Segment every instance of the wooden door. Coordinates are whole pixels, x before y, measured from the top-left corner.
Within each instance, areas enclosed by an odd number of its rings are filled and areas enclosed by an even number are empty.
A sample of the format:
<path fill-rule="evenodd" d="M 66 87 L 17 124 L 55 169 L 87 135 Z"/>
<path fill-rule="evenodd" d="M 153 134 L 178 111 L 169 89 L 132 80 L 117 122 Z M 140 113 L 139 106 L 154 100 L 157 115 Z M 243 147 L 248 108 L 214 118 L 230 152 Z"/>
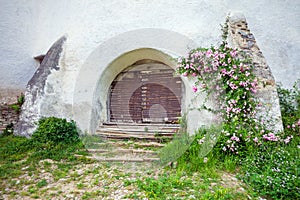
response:
<path fill-rule="evenodd" d="M 168 66 L 160 63 L 148 63 L 146 64 L 136 65 L 128 68 L 118 75 L 111 85 L 109 110 L 111 122 L 124 122 L 147 123 L 176 123 L 177 120 L 181 113 L 181 97 L 182 85 L 180 77 L 174 77 L 174 70 Z"/>

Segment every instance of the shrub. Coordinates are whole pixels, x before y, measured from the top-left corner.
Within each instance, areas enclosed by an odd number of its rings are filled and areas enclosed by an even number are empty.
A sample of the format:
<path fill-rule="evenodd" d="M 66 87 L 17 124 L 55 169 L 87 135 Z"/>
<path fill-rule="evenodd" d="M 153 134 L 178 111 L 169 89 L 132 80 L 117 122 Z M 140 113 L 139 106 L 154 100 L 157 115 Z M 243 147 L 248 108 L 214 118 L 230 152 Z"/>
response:
<path fill-rule="evenodd" d="M 38 123 L 38 127 L 32 136 L 34 140 L 36 140 L 42 142 L 64 143 L 68 143 L 77 142 L 79 141 L 79 136 L 78 131 L 76 125 L 76 123 L 72 120 L 69 122 L 65 119 L 58 118 L 54 117 L 50 117 L 48 118 L 41 118 Z"/>
<path fill-rule="evenodd" d="M 300 199 L 300 194 L 299 190 L 300 184 L 299 174 L 300 166 L 300 153 L 299 155 L 300 141 L 299 133 L 300 127 L 300 91 L 298 86 L 299 80 L 297 81 L 292 89 L 284 89 L 279 84 L 277 89 L 279 97 L 284 128 L 284 132 L 282 134 L 283 142 L 275 144 L 271 147 L 270 143 L 265 143 L 260 146 L 254 151 L 250 152 L 253 154 L 247 156 L 243 163 L 243 169 L 245 174 L 242 177 L 245 182 L 252 186 L 257 193 L 261 195 L 264 195 L 273 199 Z"/>
<path fill-rule="evenodd" d="M 300 82 L 300 78 L 298 81 L 296 81 L 292 89 L 286 89 L 281 87 L 283 86 L 279 85 L 278 85 L 277 89 L 279 97 L 280 104 L 281 110 L 282 118 L 284 129 L 285 139 L 286 137 L 285 143 L 289 143 L 290 139 L 297 137 L 300 133 L 300 90 L 299 86 Z"/>
<path fill-rule="evenodd" d="M 272 197 L 272 199 L 300 199 L 299 186 L 300 182 L 299 177 L 299 168 L 300 166 L 299 155 L 295 154 L 288 149 L 284 147 L 278 147 L 262 146 L 254 156 L 250 156 L 245 160 L 243 164 L 244 174 L 242 178 L 245 182 L 252 186 L 259 195 L 263 195 L 268 197 Z"/>

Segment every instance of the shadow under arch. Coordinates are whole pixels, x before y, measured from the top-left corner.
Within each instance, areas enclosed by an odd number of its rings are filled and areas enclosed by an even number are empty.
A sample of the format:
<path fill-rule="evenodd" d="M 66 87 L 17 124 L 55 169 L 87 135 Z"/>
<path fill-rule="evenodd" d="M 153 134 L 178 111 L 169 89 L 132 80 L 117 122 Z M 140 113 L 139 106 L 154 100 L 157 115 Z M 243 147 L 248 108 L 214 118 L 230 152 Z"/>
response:
<path fill-rule="evenodd" d="M 82 131 L 90 133 L 94 133 L 100 123 L 108 121 L 107 109 L 109 89 L 112 82 L 117 75 L 129 66 L 140 60 L 147 59 L 153 60 L 164 63 L 175 70 L 176 68 L 176 63 L 173 59 L 182 55 L 186 55 L 190 48 L 194 48 L 196 46 L 194 42 L 185 36 L 175 32 L 159 29 L 142 29 L 140 30 L 130 31 L 119 35 L 103 43 L 94 50 L 82 66 L 78 74 L 75 84 L 73 100 L 73 117 Z M 189 84 L 187 80 L 182 79 L 184 88 Z M 183 99 L 180 107 L 185 108 L 185 99 Z M 189 92 L 184 90 L 184 97 Z"/>

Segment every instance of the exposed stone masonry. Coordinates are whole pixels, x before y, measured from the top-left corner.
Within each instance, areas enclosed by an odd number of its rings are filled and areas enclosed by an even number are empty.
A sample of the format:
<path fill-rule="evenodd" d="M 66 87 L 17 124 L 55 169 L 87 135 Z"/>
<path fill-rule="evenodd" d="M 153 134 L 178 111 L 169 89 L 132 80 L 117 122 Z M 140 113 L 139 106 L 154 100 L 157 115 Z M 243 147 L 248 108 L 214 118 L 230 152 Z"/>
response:
<path fill-rule="evenodd" d="M 17 113 L 13 108 L 12 109 L 9 105 L 16 103 L 17 103 L 17 97 L 24 91 L 13 89 L 15 90 L 9 89 L 5 89 L 1 88 L 0 91 L 0 135 L 7 126 L 8 125 L 12 123 L 15 127 L 16 122 L 17 123 L 19 115 L 18 111 Z"/>
<path fill-rule="evenodd" d="M 1 112 L 0 117 L 0 134 L 4 131 L 6 127 L 12 123 L 14 126 L 17 123 L 19 115 L 20 114 L 8 105 L 6 104 L 0 104 L 0 108 Z"/>
<path fill-rule="evenodd" d="M 3 88 L 0 88 L 0 104 L 2 105 L 9 104 L 13 104 L 17 102 L 17 97 L 21 95 L 21 93 L 24 93 L 24 91 L 20 89 Z"/>
<path fill-rule="evenodd" d="M 262 118 L 267 124 L 269 128 L 279 131 L 283 129 L 280 109 L 279 100 L 275 80 L 267 63 L 262 53 L 259 48 L 253 35 L 250 31 L 247 24 L 245 17 L 240 13 L 236 13 L 231 15 L 229 21 L 229 41 L 232 46 L 244 51 L 252 60 L 254 64 L 254 72 L 258 80 L 258 89 L 256 95 L 259 101 L 260 106 L 258 109 L 258 116 Z"/>

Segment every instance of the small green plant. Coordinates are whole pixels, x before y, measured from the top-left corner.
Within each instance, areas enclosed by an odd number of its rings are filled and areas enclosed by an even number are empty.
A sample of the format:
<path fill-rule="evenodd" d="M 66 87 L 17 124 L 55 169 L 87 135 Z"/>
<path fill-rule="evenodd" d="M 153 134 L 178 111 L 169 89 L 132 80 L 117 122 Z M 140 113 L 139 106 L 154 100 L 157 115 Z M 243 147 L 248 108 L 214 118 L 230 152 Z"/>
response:
<path fill-rule="evenodd" d="M 25 100 L 25 97 L 23 93 L 22 92 L 20 96 L 17 96 L 17 103 L 9 105 L 9 107 L 13 109 L 18 113 L 21 111 L 21 108 Z"/>
<path fill-rule="evenodd" d="M 191 143 L 192 139 L 187 133 L 179 133 L 181 134 L 176 134 L 171 142 L 166 144 L 167 145 L 163 148 L 159 150 L 160 162 L 161 165 L 164 166 L 171 163 L 176 161 L 189 147 Z"/>
<path fill-rule="evenodd" d="M 72 120 L 69 122 L 65 119 L 58 118 L 54 117 L 50 117 L 48 118 L 41 118 L 38 123 L 38 127 L 34 133 L 33 132 L 32 138 L 38 141 L 45 142 L 52 142 L 56 144 L 59 143 L 69 143 L 78 142 L 79 140 L 79 134 L 76 125 L 76 123 Z"/>
<path fill-rule="evenodd" d="M 46 180 L 44 179 L 43 179 L 37 183 L 37 187 L 40 188 L 46 186 L 48 184 Z"/>
<path fill-rule="evenodd" d="M 169 195 L 173 193 L 173 191 L 172 190 L 176 188 L 178 190 L 183 190 L 186 188 L 192 187 L 192 181 L 190 180 L 184 180 L 180 179 L 180 176 L 169 176 L 166 174 L 164 175 L 159 177 L 157 180 L 152 178 L 146 178 L 143 180 L 137 180 L 137 184 L 139 188 L 145 191 L 147 197 L 151 199 L 166 199 Z"/>
<path fill-rule="evenodd" d="M 148 127 L 144 127 L 144 132 L 148 132 L 149 130 L 149 128 Z"/>
<path fill-rule="evenodd" d="M 80 189 L 82 189 L 86 186 L 81 182 L 77 184 L 77 188 Z"/>
<path fill-rule="evenodd" d="M 186 151 L 181 155 L 177 161 L 178 163 L 178 169 L 187 171 L 191 172 L 198 171 L 202 171 L 208 169 L 208 168 L 213 169 L 215 168 L 215 163 L 218 162 L 217 157 L 213 153 L 218 153 L 214 147 L 217 141 L 222 128 L 218 127 L 211 126 L 213 127 L 207 128 L 203 127 L 198 130 L 194 136 L 189 137 L 190 142 L 188 147 Z"/>

